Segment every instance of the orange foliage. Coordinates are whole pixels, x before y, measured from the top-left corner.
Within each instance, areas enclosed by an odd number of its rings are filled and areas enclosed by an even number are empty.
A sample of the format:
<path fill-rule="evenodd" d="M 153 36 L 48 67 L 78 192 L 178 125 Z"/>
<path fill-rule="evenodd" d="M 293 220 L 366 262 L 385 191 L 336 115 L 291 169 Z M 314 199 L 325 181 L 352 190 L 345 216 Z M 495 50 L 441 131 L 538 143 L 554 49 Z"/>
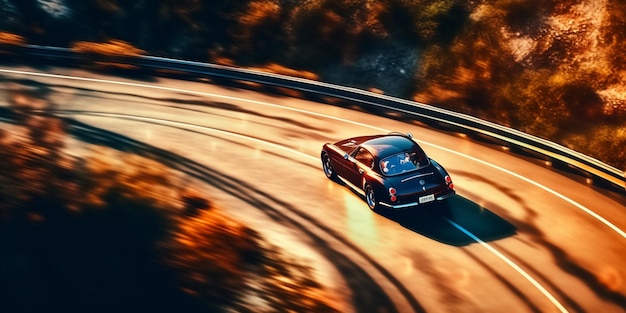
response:
<path fill-rule="evenodd" d="M 179 219 L 178 226 L 171 239 L 163 244 L 165 263 L 175 269 L 179 277 L 180 287 L 185 291 L 210 303 L 221 302 L 228 303 L 240 296 L 242 281 L 249 257 L 258 252 L 258 246 L 259 236 L 252 230 L 234 221 L 216 209 L 200 211 L 200 215 Z"/>
<path fill-rule="evenodd" d="M 164 270 L 177 276 L 179 289 L 191 295 L 211 311 L 216 308 L 240 312 L 272 312 L 278 310 L 301 312 L 336 312 L 328 295 L 319 283 L 312 278 L 311 268 L 295 260 L 284 257 L 278 248 L 269 246 L 258 233 L 215 208 L 198 190 L 181 188 L 180 178 L 165 165 L 150 159 L 101 147 L 89 151 L 81 158 L 66 154 L 66 123 L 61 119 L 47 114 L 46 102 L 26 94 L 17 94 L 12 96 L 11 109 L 20 114 L 18 126 L 11 127 L 12 132 L 0 130 L 0 227 L 26 225 L 24 231 L 32 231 L 32 226 L 51 230 L 46 236 L 58 236 L 56 229 L 70 225 L 77 235 L 68 240 L 54 244 L 64 246 L 71 255 L 61 257 L 84 259 L 82 249 L 88 248 L 100 259 L 114 258 L 124 264 L 121 268 L 126 271 L 133 271 L 138 251 L 156 251 L 155 257 Z M 79 282 L 84 273 L 72 269 L 63 274 Z M 121 243 L 101 247 L 100 236 Z M 132 255 L 125 255 L 127 249 L 118 249 L 119 245 L 132 247 Z M 65 264 L 53 264 L 51 271 L 57 270 Z M 103 289 L 95 283 L 88 288 L 112 290 L 107 287 Z M 265 306 L 258 307 L 257 299 L 264 299 Z M 89 226 L 85 229 L 82 224 L 93 226 L 98 230 L 92 232 Z M 27 257 L 33 260 L 38 257 L 36 253 Z M 118 300 L 121 295 L 106 295 Z M 107 271 L 105 265 L 97 269 Z M 78 300 L 86 300 L 84 293 Z M 136 278 L 128 277 L 128 283 Z M 7 253 L 2 247 L 0 253 Z"/>
<path fill-rule="evenodd" d="M 256 1 L 250 2 L 246 11 L 240 18 L 238 21 L 241 24 L 249 27 L 253 27 L 264 24 L 268 20 L 276 20 L 280 14 L 282 8 L 277 4 L 270 1 L 263 1 Z"/>
<path fill-rule="evenodd" d="M 276 63 L 272 63 L 261 67 L 253 67 L 249 69 L 251 69 L 278 74 L 295 77 L 303 78 L 313 80 L 318 80 L 318 75 L 314 73 L 307 71 L 301 71 L 289 68 Z"/>
<path fill-rule="evenodd" d="M 288 312 L 337 312 L 334 306 L 334 301 L 311 275 L 311 268 L 284 256 L 275 247 L 267 246 L 257 232 L 230 218 L 215 207 L 201 211 L 197 216 L 179 219 L 177 230 L 173 233 L 172 238 L 161 245 L 166 264 L 175 269 L 178 274 L 179 286 L 183 291 L 209 304 L 219 304 L 238 312 L 273 312 L 278 309 Z M 258 297 L 264 299 L 264 304 L 250 298 Z"/>
<path fill-rule="evenodd" d="M 23 36 L 7 32 L 4 32 L 0 31 L 0 45 L 8 45 L 21 46 L 25 45 L 26 42 Z"/>
<path fill-rule="evenodd" d="M 103 43 L 80 41 L 73 43 L 72 48 L 73 52 L 82 53 L 95 54 L 113 56 L 137 56 L 141 55 L 146 52 L 140 49 L 139 49 L 124 41 L 112 39 L 107 42 Z"/>

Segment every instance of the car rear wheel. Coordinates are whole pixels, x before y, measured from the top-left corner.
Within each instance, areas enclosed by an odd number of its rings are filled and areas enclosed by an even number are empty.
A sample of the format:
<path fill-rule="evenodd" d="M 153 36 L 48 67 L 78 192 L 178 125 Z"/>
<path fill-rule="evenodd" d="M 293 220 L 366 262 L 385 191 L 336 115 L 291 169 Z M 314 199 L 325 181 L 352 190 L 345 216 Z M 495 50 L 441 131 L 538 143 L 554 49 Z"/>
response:
<path fill-rule="evenodd" d="M 326 176 L 330 179 L 335 180 L 337 176 L 332 165 L 331 160 L 329 156 L 325 151 L 322 155 L 322 163 L 324 172 Z"/>
<path fill-rule="evenodd" d="M 365 199 L 368 205 L 371 210 L 377 210 L 379 206 L 375 194 L 374 190 L 370 184 L 366 184 L 364 189 L 365 195 Z"/>

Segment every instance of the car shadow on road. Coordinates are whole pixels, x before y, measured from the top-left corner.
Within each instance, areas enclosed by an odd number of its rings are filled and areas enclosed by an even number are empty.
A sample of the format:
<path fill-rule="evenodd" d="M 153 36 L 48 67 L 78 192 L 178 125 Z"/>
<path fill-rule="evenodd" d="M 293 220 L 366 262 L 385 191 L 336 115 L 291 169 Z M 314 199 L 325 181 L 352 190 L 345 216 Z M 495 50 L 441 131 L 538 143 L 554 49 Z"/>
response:
<path fill-rule="evenodd" d="M 428 205 L 418 210 L 410 210 L 382 213 L 384 215 L 410 230 L 437 241 L 454 246 L 462 246 L 477 242 L 471 236 L 463 231 L 464 230 L 483 241 L 487 242 L 512 236 L 516 234 L 515 226 L 482 206 L 456 194 L 445 202 Z"/>

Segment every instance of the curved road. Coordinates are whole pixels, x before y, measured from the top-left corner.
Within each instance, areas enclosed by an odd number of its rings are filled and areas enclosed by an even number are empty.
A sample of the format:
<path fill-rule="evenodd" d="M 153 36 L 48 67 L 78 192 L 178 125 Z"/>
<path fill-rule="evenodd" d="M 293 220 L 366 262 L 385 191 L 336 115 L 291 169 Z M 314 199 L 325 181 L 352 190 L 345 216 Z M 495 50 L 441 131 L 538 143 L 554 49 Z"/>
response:
<path fill-rule="evenodd" d="M 117 133 L 181 156 L 230 179 L 228 185 L 205 186 L 218 204 L 262 233 L 276 244 L 311 261 L 318 275 L 343 303 L 342 311 L 366 312 L 368 308 L 359 302 L 369 301 L 383 308 L 391 303 L 399 312 L 626 312 L 626 198 L 589 185 L 579 179 L 558 173 L 545 164 L 508 153 L 505 149 L 478 143 L 458 135 L 442 133 L 422 126 L 319 103 L 204 83 L 164 79 L 145 81 L 103 76 L 81 71 L 55 68 L 44 73 L 28 68 L 2 68 L 0 72 L 2 100 L 13 90 L 43 92 L 55 103 L 58 113 L 95 127 Z M 371 212 L 356 193 L 326 179 L 321 170 L 319 152 L 322 144 L 361 134 L 385 133 L 390 131 L 411 132 L 430 156 L 446 167 L 453 178 L 458 195 L 448 201 L 447 210 L 432 206 L 427 212 L 407 211 L 378 214 Z M 368 300 L 358 289 L 375 289 L 371 282 L 379 286 L 381 299 Z M 352 279 L 353 274 L 369 277 L 372 281 Z M 262 210 L 254 203 L 262 203 L 275 211 Z M 362 269 L 363 275 L 346 269 Z"/>

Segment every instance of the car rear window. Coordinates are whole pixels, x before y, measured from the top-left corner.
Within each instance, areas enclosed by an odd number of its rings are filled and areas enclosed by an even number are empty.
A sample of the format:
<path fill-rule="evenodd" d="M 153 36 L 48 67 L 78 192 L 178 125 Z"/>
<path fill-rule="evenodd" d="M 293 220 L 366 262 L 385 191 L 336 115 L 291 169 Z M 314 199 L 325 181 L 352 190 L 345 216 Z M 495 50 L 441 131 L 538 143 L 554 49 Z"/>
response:
<path fill-rule="evenodd" d="M 380 161 L 380 167 L 383 174 L 391 176 L 419 169 L 425 167 L 429 165 L 429 160 L 423 152 L 419 151 L 406 151 L 392 155 L 385 158 Z"/>

